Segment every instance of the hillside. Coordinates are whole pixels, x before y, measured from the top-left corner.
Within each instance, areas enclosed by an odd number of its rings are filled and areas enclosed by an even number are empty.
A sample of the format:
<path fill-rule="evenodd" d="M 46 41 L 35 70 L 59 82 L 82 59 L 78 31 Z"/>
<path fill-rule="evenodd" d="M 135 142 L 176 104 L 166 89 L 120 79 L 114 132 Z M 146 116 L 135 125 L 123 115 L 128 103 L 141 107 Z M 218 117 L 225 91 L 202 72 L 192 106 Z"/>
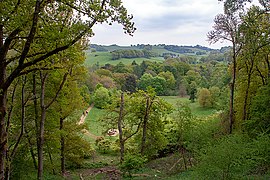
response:
<path fill-rule="evenodd" d="M 86 52 L 86 60 L 85 65 L 90 66 L 96 64 L 102 65 L 109 64 L 115 65 L 122 61 L 125 64 L 131 64 L 135 60 L 138 64 L 146 60 L 160 62 L 169 57 L 183 57 L 188 56 L 194 58 L 195 62 L 212 54 L 217 53 L 224 53 L 224 48 L 221 48 L 221 50 L 217 50 L 202 46 L 198 45 L 194 46 L 189 46 L 167 45 L 163 44 L 155 45 L 146 45 L 142 44 L 127 46 L 120 46 L 115 44 L 107 46 L 103 45 L 91 44 L 89 48 Z"/>

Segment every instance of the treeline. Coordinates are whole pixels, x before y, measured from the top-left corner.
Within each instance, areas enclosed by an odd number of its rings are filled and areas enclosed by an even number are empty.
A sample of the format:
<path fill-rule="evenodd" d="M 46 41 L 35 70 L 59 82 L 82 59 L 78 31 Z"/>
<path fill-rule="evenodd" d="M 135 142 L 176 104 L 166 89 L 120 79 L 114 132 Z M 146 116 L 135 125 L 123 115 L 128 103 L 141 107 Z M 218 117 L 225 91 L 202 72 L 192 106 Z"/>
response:
<path fill-rule="evenodd" d="M 194 51 L 188 48 L 182 46 L 172 45 L 167 45 L 163 47 L 165 48 L 163 49 L 167 49 L 166 50 L 174 52 L 183 54 L 184 53 L 194 53 Z"/>
<path fill-rule="evenodd" d="M 130 47 L 125 47 L 125 49 L 140 49 L 140 50 L 144 49 L 150 51 L 151 51 L 156 48 L 163 48 L 169 51 L 179 53 L 195 53 L 193 52 L 204 53 L 214 51 L 214 49 L 198 45 L 194 46 L 184 46 L 172 45 L 160 44 L 156 45 L 144 44 L 139 44 L 135 45 L 131 45 Z M 112 47 L 114 47 L 115 50 L 124 49 L 123 47 L 116 45 L 104 46 L 95 44 L 91 44 L 90 47 L 91 48 L 96 50 L 97 51 L 107 51 Z M 223 48 L 222 47 L 220 51 L 222 51 Z"/>
<path fill-rule="evenodd" d="M 102 46 L 100 45 L 95 44 L 91 44 L 90 47 L 90 49 L 94 49 L 94 51 L 105 52 L 109 51 L 108 50 Z"/>
<path fill-rule="evenodd" d="M 140 50 L 134 50 L 130 49 L 128 50 L 116 50 L 111 52 L 112 58 L 112 60 L 115 60 L 123 58 L 147 58 L 159 56 L 155 53 L 153 53 L 153 52 L 146 49 Z"/>

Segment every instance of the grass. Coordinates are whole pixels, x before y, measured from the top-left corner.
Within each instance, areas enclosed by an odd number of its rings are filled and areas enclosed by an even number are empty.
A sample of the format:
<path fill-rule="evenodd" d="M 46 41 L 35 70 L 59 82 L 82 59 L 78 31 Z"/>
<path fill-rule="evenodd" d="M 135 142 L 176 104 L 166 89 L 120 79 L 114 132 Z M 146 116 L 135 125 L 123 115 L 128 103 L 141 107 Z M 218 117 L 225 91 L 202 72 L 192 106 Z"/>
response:
<path fill-rule="evenodd" d="M 91 111 L 89 113 L 85 120 L 85 124 L 86 122 L 89 128 L 89 131 L 93 134 L 97 136 L 101 136 L 102 134 L 102 130 L 103 132 L 101 121 L 100 123 L 99 118 L 103 116 L 104 115 L 106 111 L 104 110 L 93 107 Z"/>
<path fill-rule="evenodd" d="M 108 52 L 98 52 L 92 53 L 88 51 L 87 53 L 86 51 L 86 57 L 85 66 L 91 66 L 98 63 L 100 65 L 104 65 L 110 61 L 111 61 L 111 54 Z"/>
<path fill-rule="evenodd" d="M 173 180 L 184 179 L 190 179 L 191 175 L 190 171 L 185 170 L 184 167 L 183 161 L 181 157 L 182 157 L 179 153 L 175 153 L 165 157 L 152 160 L 146 164 L 145 165 L 145 166 L 137 171 L 132 173 L 133 174 L 133 178 L 124 177 L 123 179 L 127 180 L 130 179 L 139 180 L 146 179 L 150 180 L 161 179 L 168 179 Z"/>
<path fill-rule="evenodd" d="M 212 108 L 204 108 L 200 107 L 199 103 L 197 102 L 191 103 L 189 99 L 186 97 L 182 97 L 184 98 L 177 96 L 161 96 L 161 98 L 162 98 L 173 105 L 175 108 L 178 101 L 184 102 L 188 104 L 189 104 L 189 106 L 193 115 L 200 117 L 203 117 L 208 116 L 214 113 L 215 113 L 216 110 Z"/>
<path fill-rule="evenodd" d="M 165 60 L 161 57 L 155 57 L 148 59 L 150 58 L 135 58 L 127 59 L 129 58 L 124 58 L 117 60 L 111 60 L 112 57 L 111 56 L 110 52 L 96 52 L 92 53 L 88 51 L 87 53 L 86 51 L 86 57 L 85 66 L 91 66 L 98 63 L 101 67 L 102 66 L 106 64 L 110 64 L 115 65 L 121 62 L 125 64 L 125 65 L 129 65 L 135 60 L 138 65 L 144 61 L 151 61 L 162 62 Z"/>

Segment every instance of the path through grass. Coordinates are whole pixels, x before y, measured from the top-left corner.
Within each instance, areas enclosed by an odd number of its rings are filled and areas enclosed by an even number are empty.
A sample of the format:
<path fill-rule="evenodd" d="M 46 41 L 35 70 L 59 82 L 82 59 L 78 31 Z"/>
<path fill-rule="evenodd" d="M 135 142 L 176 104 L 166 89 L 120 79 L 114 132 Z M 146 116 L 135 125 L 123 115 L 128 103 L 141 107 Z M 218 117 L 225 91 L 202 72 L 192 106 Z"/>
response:
<path fill-rule="evenodd" d="M 85 120 L 85 122 L 88 126 L 89 128 L 89 132 L 90 132 L 95 135 L 97 136 L 101 136 L 102 134 L 103 128 L 102 130 L 102 125 L 99 119 L 100 118 L 104 115 L 106 111 L 101 109 L 99 109 L 95 107 L 93 107 L 89 113 Z"/>

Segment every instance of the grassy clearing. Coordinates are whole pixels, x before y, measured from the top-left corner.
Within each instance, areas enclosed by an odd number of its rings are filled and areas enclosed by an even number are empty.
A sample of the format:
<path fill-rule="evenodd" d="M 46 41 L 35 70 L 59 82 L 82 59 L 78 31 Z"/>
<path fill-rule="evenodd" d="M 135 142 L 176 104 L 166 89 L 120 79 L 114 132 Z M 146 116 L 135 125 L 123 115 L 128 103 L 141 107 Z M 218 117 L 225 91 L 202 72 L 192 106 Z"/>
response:
<path fill-rule="evenodd" d="M 121 62 L 125 64 L 125 65 L 129 65 L 135 60 L 138 65 L 144 61 L 151 61 L 158 62 L 162 62 L 165 60 L 161 57 L 156 57 L 148 59 L 149 58 L 135 58 L 127 59 L 129 58 L 124 58 L 117 60 L 111 60 L 112 56 L 111 56 L 110 52 L 96 52 L 92 53 L 90 52 L 86 52 L 86 57 L 85 66 L 91 66 L 98 63 L 101 67 L 102 66 L 106 64 L 110 64 L 115 65 Z"/>
<path fill-rule="evenodd" d="M 111 61 L 111 54 L 108 52 L 97 52 L 93 53 L 89 52 L 86 52 L 86 55 L 85 66 L 91 66 L 95 64 L 99 63 L 99 65 L 104 65 L 110 61 Z"/>
<path fill-rule="evenodd" d="M 186 97 L 182 97 L 184 98 L 177 96 L 161 96 L 161 98 L 162 98 L 173 105 L 175 108 L 178 101 L 183 102 L 188 104 L 191 110 L 192 114 L 199 117 L 203 117 L 208 116 L 216 112 L 216 110 L 212 108 L 204 108 L 200 107 L 199 103 L 197 102 L 191 103 L 189 99 Z"/>
<path fill-rule="evenodd" d="M 85 120 L 85 122 L 88 126 L 89 128 L 89 132 L 90 132 L 95 135 L 97 136 L 101 136 L 102 134 L 103 128 L 102 130 L 102 125 L 99 119 L 101 117 L 105 114 L 106 111 L 104 110 L 93 107 L 91 111 L 89 113 Z"/>

